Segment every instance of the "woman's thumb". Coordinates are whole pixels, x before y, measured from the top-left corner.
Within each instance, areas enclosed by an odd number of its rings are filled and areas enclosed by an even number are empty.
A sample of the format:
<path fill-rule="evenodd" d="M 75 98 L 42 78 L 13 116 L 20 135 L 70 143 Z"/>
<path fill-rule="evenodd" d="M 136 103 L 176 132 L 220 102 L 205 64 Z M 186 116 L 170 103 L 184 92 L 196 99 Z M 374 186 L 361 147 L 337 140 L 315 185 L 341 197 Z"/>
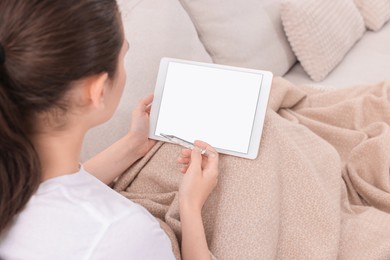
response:
<path fill-rule="evenodd" d="M 193 150 L 192 148 L 191 157 L 191 167 L 192 165 L 195 166 L 199 166 L 200 168 L 202 161 L 202 156 L 200 151 L 196 146 Z"/>

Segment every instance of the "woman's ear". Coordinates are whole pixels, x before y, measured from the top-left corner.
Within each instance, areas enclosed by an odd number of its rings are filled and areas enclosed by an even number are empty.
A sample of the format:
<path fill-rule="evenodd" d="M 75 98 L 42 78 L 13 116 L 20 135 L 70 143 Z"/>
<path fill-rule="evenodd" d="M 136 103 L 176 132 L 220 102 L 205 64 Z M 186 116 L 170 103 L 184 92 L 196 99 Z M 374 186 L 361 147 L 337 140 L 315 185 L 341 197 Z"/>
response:
<path fill-rule="evenodd" d="M 98 75 L 93 77 L 88 81 L 87 92 L 88 98 L 90 99 L 91 105 L 92 105 L 96 108 L 104 108 L 105 104 L 104 101 L 104 97 L 107 84 L 108 77 L 108 73 L 102 73 Z"/>

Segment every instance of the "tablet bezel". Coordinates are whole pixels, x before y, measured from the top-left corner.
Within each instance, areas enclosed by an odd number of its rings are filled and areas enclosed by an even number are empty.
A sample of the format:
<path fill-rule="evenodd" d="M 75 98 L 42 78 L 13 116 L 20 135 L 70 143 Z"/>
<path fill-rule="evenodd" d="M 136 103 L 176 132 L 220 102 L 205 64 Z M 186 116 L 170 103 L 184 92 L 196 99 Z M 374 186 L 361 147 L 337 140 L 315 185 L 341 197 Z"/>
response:
<path fill-rule="evenodd" d="M 150 121 L 149 138 L 162 141 L 169 142 L 168 140 L 161 136 L 155 134 L 158 119 L 159 111 L 161 105 L 168 68 L 170 62 L 174 62 L 195 65 L 223 69 L 260 74 L 263 76 L 262 79 L 259 95 L 257 102 L 257 107 L 254 120 L 249 144 L 248 153 L 244 153 L 216 148 L 216 150 L 220 153 L 226 154 L 249 159 L 253 159 L 257 158 L 263 129 L 266 112 L 272 83 L 273 74 L 269 71 L 258 70 L 238 67 L 224 65 L 208 63 L 192 61 L 164 57 L 161 60 L 154 95 L 150 116 Z M 164 134 L 170 134 L 169 132 Z"/>

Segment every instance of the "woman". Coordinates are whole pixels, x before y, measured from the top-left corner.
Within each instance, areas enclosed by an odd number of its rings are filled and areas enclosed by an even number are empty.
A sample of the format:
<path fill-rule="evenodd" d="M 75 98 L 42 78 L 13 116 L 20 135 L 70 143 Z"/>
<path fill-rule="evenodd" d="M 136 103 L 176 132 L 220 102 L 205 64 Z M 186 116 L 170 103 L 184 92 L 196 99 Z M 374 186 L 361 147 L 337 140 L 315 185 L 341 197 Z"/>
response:
<path fill-rule="evenodd" d="M 9 259 L 122 259 L 132 258 L 139 259 L 168 259 L 173 258 L 170 242 L 156 220 L 144 209 L 111 190 L 106 184 L 110 183 L 134 162 L 147 153 L 154 143 L 147 136 L 149 124 L 149 106 L 153 99 L 152 95 L 142 99 L 133 112 L 129 133 L 116 143 L 83 165 L 79 164 L 80 152 L 84 136 L 89 129 L 106 121 L 111 117 L 119 101 L 125 82 L 124 58 L 129 46 L 124 37 L 120 14 L 115 0 L 1 0 L 0 5 L 0 212 L 0 258 Z M 209 194 L 216 185 L 218 172 L 218 155 L 204 159 L 198 150 L 183 150 L 178 162 L 184 165 L 181 170 L 185 174 L 179 190 L 182 228 L 182 254 L 184 259 L 210 258 L 201 217 L 201 209 Z M 215 150 L 206 143 L 198 141 L 197 145 L 203 149 Z"/>

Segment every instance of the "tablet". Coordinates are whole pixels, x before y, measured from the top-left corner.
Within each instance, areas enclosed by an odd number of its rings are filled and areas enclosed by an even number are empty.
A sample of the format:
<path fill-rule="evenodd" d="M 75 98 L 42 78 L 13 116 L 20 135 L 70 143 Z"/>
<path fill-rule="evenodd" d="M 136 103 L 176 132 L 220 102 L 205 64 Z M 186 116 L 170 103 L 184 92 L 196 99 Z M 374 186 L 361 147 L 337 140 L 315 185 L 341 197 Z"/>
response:
<path fill-rule="evenodd" d="M 258 153 L 269 96 L 273 76 L 271 72 L 251 69 L 168 58 L 162 58 L 160 65 L 151 112 L 149 137 L 156 140 L 167 141 L 161 134 L 172 135 L 190 142 L 201 140 L 210 144 L 220 153 L 251 159 L 255 159 Z"/>

